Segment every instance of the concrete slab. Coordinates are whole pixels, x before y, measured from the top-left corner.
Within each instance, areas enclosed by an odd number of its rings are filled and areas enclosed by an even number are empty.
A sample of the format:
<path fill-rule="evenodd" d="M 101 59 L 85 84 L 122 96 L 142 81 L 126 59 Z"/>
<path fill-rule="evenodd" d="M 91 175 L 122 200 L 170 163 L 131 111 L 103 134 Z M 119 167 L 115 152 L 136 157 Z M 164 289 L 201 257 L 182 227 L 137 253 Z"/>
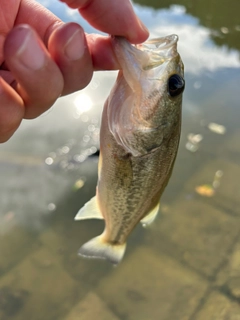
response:
<path fill-rule="evenodd" d="M 187 320 L 193 312 L 206 290 L 207 284 L 203 279 L 188 269 L 184 268 L 181 264 L 165 255 L 159 254 L 147 247 L 139 247 L 135 252 L 130 255 L 106 277 L 100 283 L 97 289 L 98 295 L 111 306 L 111 309 L 117 314 L 120 319 L 137 320 L 156 319 L 167 320 L 172 319 Z"/>
<path fill-rule="evenodd" d="M 12 223 L 12 227 L 8 230 L 6 229 L 4 233 L 0 235 L 0 257 L 1 255 L 0 264 L 0 277 L 7 272 L 17 264 L 21 262 L 26 256 L 30 254 L 36 250 L 40 247 L 40 243 L 36 237 L 30 232 L 23 228 L 19 226 L 14 225 L 14 221 L 8 223 Z"/>
<path fill-rule="evenodd" d="M 202 199 L 179 199 L 174 206 L 167 207 L 167 212 L 161 215 L 153 225 L 146 231 L 145 236 L 146 242 L 157 252 L 161 253 L 163 252 L 171 256 L 197 271 L 198 273 L 208 277 L 213 277 L 221 264 L 224 260 L 229 250 L 235 241 L 236 237 L 240 230 L 240 223 L 238 223 L 238 218 L 227 215 L 223 212 L 208 204 Z"/>
<path fill-rule="evenodd" d="M 240 320 L 240 307 L 238 303 L 230 301 L 229 299 L 217 292 L 213 291 L 208 298 L 197 315 L 195 319 L 196 320 Z"/>
<path fill-rule="evenodd" d="M 70 313 L 65 319 L 66 320 L 89 320 L 93 319 L 104 320 L 118 320 L 119 318 L 112 312 L 109 309 L 106 305 L 103 300 L 101 300 L 99 296 L 92 292 L 91 292 L 87 294 L 85 298 L 76 305 Z"/>
<path fill-rule="evenodd" d="M 240 168 L 239 164 L 234 162 L 230 162 L 229 159 L 219 158 L 208 162 L 194 175 L 189 179 L 184 188 L 184 195 L 188 197 L 199 198 L 204 202 L 209 204 L 229 215 L 235 216 L 238 215 L 240 216 L 239 202 L 240 194 L 240 185 L 239 181 L 240 173 Z M 201 196 L 196 194 L 195 190 L 196 186 L 207 184 L 212 185 L 216 171 L 222 171 L 222 176 L 219 180 L 219 187 L 217 188 L 214 196 L 210 198 Z"/>
<path fill-rule="evenodd" d="M 232 251 L 227 258 L 227 263 L 222 267 L 217 276 L 216 281 L 216 285 L 229 294 L 235 299 L 238 301 L 240 298 L 240 242 L 238 239 L 238 241 L 235 245 Z"/>
<path fill-rule="evenodd" d="M 59 319 L 81 298 L 85 295 L 85 290 L 69 276 L 61 266 L 57 257 L 46 248 L 42 247 L 37 251 L 29 256 L 20 264 L 15 267 L 11 272 L 0 279 L 0 294 L 1 300 L 4 304 L 1 309 L 2 314 L 0 319 L 8 319 L 14 316 L 14 320 L 24 320 L 28 319 L 35 320 L 40 320 L 44 319 L 48 320 Z"/>

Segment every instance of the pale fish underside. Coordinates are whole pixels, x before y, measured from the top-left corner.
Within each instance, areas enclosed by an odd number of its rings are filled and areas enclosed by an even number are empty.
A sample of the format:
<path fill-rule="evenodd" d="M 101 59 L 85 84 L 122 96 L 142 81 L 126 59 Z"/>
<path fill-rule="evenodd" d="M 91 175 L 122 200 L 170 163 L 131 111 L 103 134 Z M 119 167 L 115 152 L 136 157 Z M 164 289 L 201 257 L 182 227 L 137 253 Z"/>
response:
<path fill-rule="evenodd" d="M 124 254 L 126 246 L 126 239 L 136 225 L 141 221 L 143 225 L 148 225 L 154 220 L 159 210 L 160 198 L 170 178 L 177 152 L 180 137 L 182 93 L 184 89 L 184 82 L 183 65 L 177 50 L 178 37 L 174 34 L 166 37 L 150 40 L 140 45 L 134 46 L 122 37 L 113 37 L 112 42 L 113 50 L 121 67 L 115 84 L 104 106 L 100 135 L 100 154 L 98 172 L 98 181 L 96 195 L 78 213 L 75 219 L 80 220 L 95 218 L 105 220 L 105 230 L 101 235 L 84 244 L 79 251 L 80 255 L 93 258 L 107 259 L 117 265 L 121 260 Z"/>

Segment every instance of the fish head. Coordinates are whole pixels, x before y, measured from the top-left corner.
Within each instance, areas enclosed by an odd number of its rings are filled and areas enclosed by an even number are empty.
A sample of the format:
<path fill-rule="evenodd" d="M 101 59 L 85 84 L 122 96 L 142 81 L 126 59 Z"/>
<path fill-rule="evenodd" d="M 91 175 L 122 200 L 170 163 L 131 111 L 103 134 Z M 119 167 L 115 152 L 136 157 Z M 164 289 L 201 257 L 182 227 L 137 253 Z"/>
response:
<path fill-rule="evenodd" d="M 165 37 L 150 40 L 144 43 L 135 46 L 130 44 L 125 38 L 115 36 L 112 40 L 112 44 L 115 55 L 120 66 L 120 69 L 116 83 L 109 97 L 108 120 L 109 128 L 118 144 L 122 146 L 126 151 L 134 156 L 140 156 L 159 146 L 165 140 L 171 138 L 174 132 L 180 133 L 182 94 L 185 85 L 184 78 L 184 69 L 183 64 L 177 49 L 178 35 L 170 35 Z"/>

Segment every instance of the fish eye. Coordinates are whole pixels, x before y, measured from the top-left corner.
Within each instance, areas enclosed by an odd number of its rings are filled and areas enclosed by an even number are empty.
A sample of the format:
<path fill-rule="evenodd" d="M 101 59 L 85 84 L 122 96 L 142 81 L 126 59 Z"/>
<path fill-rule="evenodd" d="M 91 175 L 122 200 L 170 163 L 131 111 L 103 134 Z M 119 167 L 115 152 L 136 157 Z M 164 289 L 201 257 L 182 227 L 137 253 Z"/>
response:
<path fill-rule="evenodd" d="M 168 92 L 171 97 L 175 97 L 179 95 L 183 92 L 185 86 L 185 82 L 183 78 L 177 74 L 175 74 L 171 76 L 170 77 L 168 80 Z"/>

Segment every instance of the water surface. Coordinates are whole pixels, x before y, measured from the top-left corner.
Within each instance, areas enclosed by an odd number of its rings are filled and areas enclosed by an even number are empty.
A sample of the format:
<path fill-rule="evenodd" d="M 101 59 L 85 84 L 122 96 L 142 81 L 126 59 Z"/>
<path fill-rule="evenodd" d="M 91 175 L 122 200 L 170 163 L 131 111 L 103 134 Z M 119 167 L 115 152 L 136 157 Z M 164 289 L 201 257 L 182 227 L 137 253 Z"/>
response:
<path fill-rule="evenodd" d="M 186 76 L 186 87 L 183 104 L 183 125 L 179 151 L 172 178 L 162 198 L 160 215 L 152 226 L 146 229 L 137 227 L 129 238 L 126 254 L 122 263 L 116 268 L 103 261 L 84 260 L 77 256 L 77 250 L 83 243 L 102 232 L 103 221 L 74 222 L 73 218 L 80 207 L 94 195 L 97 178 L 97 156 L 88 157 L 98 149 L 99 123 L 103 104 L 116 77 L 116 72 L 97 72 L 87 89 L 58 100 L 50 111 L 35 120 L 25 121 L 11 140 L 0 146 L 0 319 L 35 320 L 111 319 L 132 320 L 158 319 L 165 320 L 203 320 L 240 319 L 240 181 L 240 152 L 239 103 L 240 61 L 239 57 L 240 41 L 239 0 L 205 1 L 139 0 L 134 3 L 135 10 L 149 28 L 153 38 L 173 33 L 179 34 L 179 51 L 185 64 Z M 65 21 L 75 21 L 81 24 L 87 32 L 96 32 L 74 11 L 57 1 L 39 1 Z"/>

